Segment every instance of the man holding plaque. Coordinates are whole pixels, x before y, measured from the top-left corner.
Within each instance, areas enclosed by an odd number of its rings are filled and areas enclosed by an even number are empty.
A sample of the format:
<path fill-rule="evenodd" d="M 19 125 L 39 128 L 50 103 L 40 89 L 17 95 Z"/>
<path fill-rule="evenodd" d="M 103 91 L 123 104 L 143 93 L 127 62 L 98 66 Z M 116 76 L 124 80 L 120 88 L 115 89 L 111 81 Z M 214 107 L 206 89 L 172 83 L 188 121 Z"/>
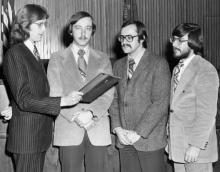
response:
<path fill-rule="evenodd" d="M 164 153 L 164 148 L 166 144 L 166 131 L 165 131 L 168 112 L 170 81 L 170 73 L 168 65 L 165 59 L 155 55 L 147 49 L 147 35 L 145 25 L 138 21 L 128 21 L 122 25 L 121 31 L 118 39 L 121 44 L 123 51 L 128 55 L 116 62 L 113 68 L 114 75 L 119 76 L 121 79 L 116 87 L 115 97 L 111 106 L 110 110 L 112 126 L 113 131 L 117 136 L 118 141 L 117 146 L 119 148 L 121 168 L 121 172 L 165 172 Z"/>
<path fill-rule="evenodd" d="M 62 172 L 82 171 L 82 165 L 84 161 L 86 172 L 102 172 L 107 171 L 105 164 L 105 161 L 107 153 L 107 146 L 111 144 L 111 139 L 108 114 L 108 110 L 113 99 L 113 95 L 114 89 L 111 89 L 106 92 L 90 103 L 80 103 L 71 108 L 61 110 L 61 114 L 57 118 L 55 122 L 54 145 L 59 146 L 59 152 L 61 163 Z M 71 16 L 68 25 L 68 33 L 72 36 L 73 40 L 69 47 L 61 51 L 52 54 L 48 67 L 48 78 L 51 90 L 51 96 L 66 95 L 72 90 L 79 90 L 99 74 L 102 73 L 112 74 L 112 67 L 109 59 L 105 53 L 95 50 L 88 45 L 96 29 L 93 18 L 88 12 L 80 11 Z"/>

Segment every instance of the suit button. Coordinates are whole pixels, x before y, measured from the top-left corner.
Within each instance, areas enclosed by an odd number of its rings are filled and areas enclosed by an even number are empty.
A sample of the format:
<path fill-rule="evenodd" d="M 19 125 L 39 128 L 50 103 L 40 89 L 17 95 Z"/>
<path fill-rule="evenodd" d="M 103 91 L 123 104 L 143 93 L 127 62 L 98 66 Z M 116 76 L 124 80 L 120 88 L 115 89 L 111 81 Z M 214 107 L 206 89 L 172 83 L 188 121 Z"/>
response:
<path fill-rule="evenodd" d="M 174 112 L 171 108 L 170 111 L 170 113 L 173 113 Z"/>

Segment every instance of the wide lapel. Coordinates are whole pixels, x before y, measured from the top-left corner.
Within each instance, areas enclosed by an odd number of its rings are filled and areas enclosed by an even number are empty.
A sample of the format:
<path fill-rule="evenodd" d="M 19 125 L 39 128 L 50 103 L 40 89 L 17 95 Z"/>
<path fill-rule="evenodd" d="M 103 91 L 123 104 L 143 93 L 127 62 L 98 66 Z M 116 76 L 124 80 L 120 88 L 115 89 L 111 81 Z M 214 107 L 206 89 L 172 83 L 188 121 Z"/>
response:
<path fill-rule="evenodd" d="M 190 82 L 190 81 L 194 75 L 196 71 L 194 70 L 196 70 L 195 66 L 196 66 L 198 60 L 198 56 L 195 56 L 192 60 L 188 65 L 184 71 L 179 82 L 175 92 L 173 96 L 172 101 L 171 103 L 175 102 L 175 101 L 182 92 L 184 89 L 186 84 Z"/>
<path fill-rule="evenodd" d="M 83 84 L 83 80 L 79 72 L 77 64 L 72 51 L 71 48 L 71 44 L 67 49 L 66 48 L 64 52 L 61 56 L 62 59 L 61 60 L 63 71 L 63 78 L 68 78 L 68 79 L 73 81 L 73 83 L 77 88 L 81 88 Z M 77 82 L 74 82 L 75 81 Z"/>
<path fill-rule="evenodd" d="M 121 80 L 119 81 L 119 85 L 121 93 L 121 97 L 124 97 L 125 93 L 127 89 L 128 79 L 127 71 L 128 63 L 128 57 L 124 57 L 122 60 L 122 61 L 121 65 L 119 69 Z"/>
<path fill-rule="evenodd" d="M 91 80 L 97 75 L 102 72 L 104 71 L 97 71 L 102 68 L 100 68 L 101 65 L 99 59 L 103 57 L 99 57 L 101 56 L 97 53 L 96 52 L 94 49 L 90 48 L 89 51 L 89 56 L 86 72 L 87 76 L 86 77 L 86 82 L 90 81 Z"/>
<path fill-rule="evenodd" d="M 136 81 L 136 79 L 140 76 L 143 71 L 145 71 L 145 73 L 147 73 L 146 69 L 147 70 L 149 69 L 150 61 L 149 51 L 145 50 L 145 51 L 142 57 L 139 62 L 137 67 L 134 72 L 132 77 L 129 82 L 129 85 Z"/>
<path fill-rule="evenodd" d="M 174 90 L 174 80 L 173 82 L 174 76 L 174 72 L 172 72 L 171 84 L 171 88 L 170 95 L 171 93 L 170 98 L 170 102 L 172 102 L 173 97 L 174 93 L 173 88 Z M 174 70 L 173 69 L 173 71 L 174 71 Z"/>
<path fill-rule="evenodd" d="M 41 61 L 38 61 L 29 48 L 23 43 L 21 45 L 26 52 L 25 53 L 25 54 L 28 58 L 28 60 L 33 67 L 36 67 L 36 71 L 37 70 L 43 75 L 47 78 L 46 72 L 44 67 Z"/>

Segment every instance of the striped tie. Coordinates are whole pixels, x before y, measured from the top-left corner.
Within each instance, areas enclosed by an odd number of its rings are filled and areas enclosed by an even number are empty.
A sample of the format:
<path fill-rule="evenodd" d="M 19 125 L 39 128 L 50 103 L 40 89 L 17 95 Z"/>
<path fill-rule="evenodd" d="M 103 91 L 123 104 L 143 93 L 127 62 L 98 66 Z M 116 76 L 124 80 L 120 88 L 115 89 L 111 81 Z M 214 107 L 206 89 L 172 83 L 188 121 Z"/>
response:
<path fill-rule="evenodd" d="M 37 60 L 39 61 L 40 60 L 40 56 L 38 51 L 36 45 L 34 45 L 33 53 Z"/>
<path fill-rule="evenodd" d="M 135 62 L 133 58 L 129 58 L 128 67 L 128 78 L 131 79 L 132 75 L 133 75 Z"/>
<path fill-rule="evenodd" d="M 183 60 L 180 60 L 178 64 L 179 65 L 176 65 L 175 69 L 174 67 L 173 81 L 174 85 L 173 89 L 174 87 L 173 91 L 175 92 L 178 84 L 179 82 L 179 76 L 181 68 L 184 66 Z"/>
<path fill-rule="evenodd" d="M 79 58 L 78 56 L 78 68 L 80 72 L 80 73 L 84 79 L 86 76 L 86 71 L 85 73 L 87 66 L 86 62 L 84 58 L 85 51 L 81 49 L 78 51 Z"/>

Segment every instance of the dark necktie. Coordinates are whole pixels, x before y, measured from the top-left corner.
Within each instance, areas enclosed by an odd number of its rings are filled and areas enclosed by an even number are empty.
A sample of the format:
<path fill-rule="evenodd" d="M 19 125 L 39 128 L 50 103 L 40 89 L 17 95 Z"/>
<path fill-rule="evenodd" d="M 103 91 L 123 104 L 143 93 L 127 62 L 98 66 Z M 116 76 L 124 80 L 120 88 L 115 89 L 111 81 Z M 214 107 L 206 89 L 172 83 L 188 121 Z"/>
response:
<path fill-rule="evenodd" d="M 128 65 L 128 78 L 131 79 L 132 75 L 133 75 L 135 62 L 133 58 L 129 58 Z"/>
<path fill-rule="evenodd" d="M 78 51 L 78 56 L 79 54 L 78 59 L 78 68 L 80 72 L 80 73 L 84 79 L 86 76 L 86 71 L 85 73 L 87 66 L 86 62 L 84 58 L 85 51 L 81 49 Z"/>
<path fill-rule="evenodd" d="M 179 82 L 179 76 L 181 68 L 184 66 L 183 60 L 180 60 L 178 64 L 179 65 L 176 65 L 174 69 L 173 80 L 173 85 L 174 83 L 173 88 L 174 88 L 173 91 L 175 92 Z"/>
<path fill-rule="evenodd" d="M 39 61 L 40 60 L 40 56 L 38 51 L 36 45 L 34 45 L 33 53 L 37 60 Z"/>

